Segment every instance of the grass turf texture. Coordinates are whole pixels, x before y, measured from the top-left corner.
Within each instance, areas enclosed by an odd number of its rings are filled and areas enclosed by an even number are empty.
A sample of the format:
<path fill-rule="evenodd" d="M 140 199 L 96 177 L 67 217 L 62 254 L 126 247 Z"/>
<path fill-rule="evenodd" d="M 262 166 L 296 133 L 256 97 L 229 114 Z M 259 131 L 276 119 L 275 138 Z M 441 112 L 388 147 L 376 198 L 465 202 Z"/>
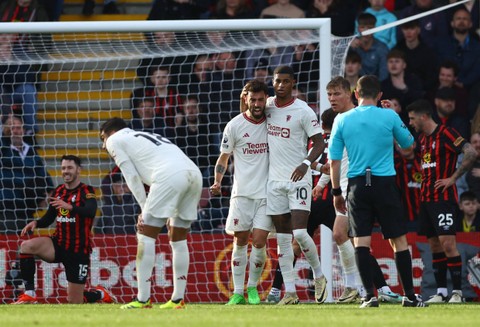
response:
<path fill-rule="evenodd" d="M 160 310 L 157 303 L 152 309 L 126 310 L 121 310 L 119 305 L 92 304 L 78 305 L 0 305 L 0 326 L 63 326 L 101 327 L 118 326 L 203 326 L 207 327 L 216 326 L 242 327 L 251 326 L 373 326 L 454 326 L 459 324 L 463 327 L 468 326 L 479 326 L 480 304 L 476 303 L 455 305 L 432 305 L 427 308 L 403 308 L 399 305 L 387 304 L 380 304 L 380 308 L 359 309 L 358 304 L 346 305 L 325 304 L 321 305 L 309 304 L 281 307 L 270 305 L 251 306 L 247 305 L 228 307 L 222 304 L 187 304 L 187 310 Z"/>

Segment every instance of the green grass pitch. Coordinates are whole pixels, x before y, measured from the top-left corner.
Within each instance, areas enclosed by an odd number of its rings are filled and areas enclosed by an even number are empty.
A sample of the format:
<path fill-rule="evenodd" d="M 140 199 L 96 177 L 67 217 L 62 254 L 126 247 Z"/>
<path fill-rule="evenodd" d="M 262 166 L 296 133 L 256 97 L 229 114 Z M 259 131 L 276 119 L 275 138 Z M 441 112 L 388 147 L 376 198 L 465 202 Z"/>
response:
<path fill-rule="evenodd" d="M 228 307 L 222 304 L 187 304 L 187 310 L 171 310 L 167 311 L 158 309 L 158 304 L 151 309 L 131 310 L 121 310 L 119 305 L 94 304 L 74 305 L 63 304 L 59 305 L 0 305 L 0 326 L 4 327 L 15 326 L 60 326 L 64 327 L 75 326 L 89 327 L 134 326 L 160 326 L 177 327 L 181 326 L 222 327 L 251 327 L 281 326 L 296 327 L 323 326 L 327 327 L 334 326 L 416 326 L 420 327 L 429 326 L 480 326 L 480 303 L 469 303 L 456 305 L 432 305 L 427 308 L 402 308 L 401 305 L 381 304 L 379 308 L 358 309 L 358 304 L 346 305 L 325 304 L 321 305 L 311 304 L 303 304 L 279 307 L 274 305 L 242 306 Z"/>

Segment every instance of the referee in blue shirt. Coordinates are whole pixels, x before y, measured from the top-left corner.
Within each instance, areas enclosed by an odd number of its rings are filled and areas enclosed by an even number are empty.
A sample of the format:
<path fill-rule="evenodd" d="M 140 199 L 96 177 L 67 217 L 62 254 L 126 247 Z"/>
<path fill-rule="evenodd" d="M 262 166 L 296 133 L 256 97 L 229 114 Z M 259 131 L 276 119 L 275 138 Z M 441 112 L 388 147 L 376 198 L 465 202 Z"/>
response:
<path fill-rule="evenodd" d="M 380 224 L 385 239 L 389 239 L 395 254 L 395 261 L 405 294 L 401 304 L 406 307 L 422 307 L 426 306 L 419 296 L 414 293 L 411 258 L 406 237 L 407 230 L 399 190 L 395 183 L 394 154 L 394 140 L 402 148 L 412 150 L 414 139 L 406 126 L 395 112 L 376 107 L 382 94 L 377 76 L 367 75 L 359 79 L 356 86 L 355 95 L 358 100 L 359 106 L 337 117 L 334 122 L 330 139 L 329 154 L 331 161 L 331 181 L 335 208 L 341 212 L 346 212 L 347 207 L 340 188 L 340 167 L 344 149 L 345 147 L 349 157 L 348 188 L 347 192 L 350 232 L 354 239 L 356 261 L 365 290 L 367 294 L 360 307 L 378 307 L 378 301 L 375 295 L 369 257 L 370 251 L 372 229 L 376 221 Z"/>

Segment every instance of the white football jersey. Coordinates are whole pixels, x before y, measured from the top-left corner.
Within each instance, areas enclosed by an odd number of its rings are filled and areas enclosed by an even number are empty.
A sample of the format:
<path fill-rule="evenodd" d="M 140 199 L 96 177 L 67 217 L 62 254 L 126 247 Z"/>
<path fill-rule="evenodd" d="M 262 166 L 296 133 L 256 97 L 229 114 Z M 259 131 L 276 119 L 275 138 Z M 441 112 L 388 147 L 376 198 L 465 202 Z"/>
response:
<path fill-rule="evenodd" d="M 231 197 L 241 196 L 253 199 L 259 199 L 266 198 L 266 187 L 268 175 L 269 156 L 267 138 L 266 119 L 257 122 L 251 119 L 244 113 L 242 113 L 233 118 L 225 127 L 221 147 L 221 153 L 233 154 L 234 172 L 234 179 Z"/>
<path fill-rule="evenodd" d="M 307 156 L 307 148 L 308 138 L 314 135 L 322 132 L 318 119 L 314 111 L 303 101 L 295 98 L 289 103 L 281 107 L 276 104 L 276 97 L 271 97 L 267 99 L 267 105 L 266 110 L 268 141 L 270 153 L 269 180 L 276 181 L 290 181 L 291 175 L 297 166 L 303 162 Z M 310 167 L 308 171 L 305 175 L 303 179 L 311 179 Z"/>
<path fill-rule="evenodd" d="M 145 204 L 146 196 L 143 184 L 151 186 L 153 182 L 159 182 L 166 177 L 170 176 L 174 172 L 184 170 L 198 170 L 198 167 L 174 144 L 167 139 L 159 135 L 151 133 L 136 131 L 129 128 L 125 128 L 108 137 L 106 144 L 106 148 L 110 155 L 121 170 L 124 177 L 130 189 L 142 208 Z"/>

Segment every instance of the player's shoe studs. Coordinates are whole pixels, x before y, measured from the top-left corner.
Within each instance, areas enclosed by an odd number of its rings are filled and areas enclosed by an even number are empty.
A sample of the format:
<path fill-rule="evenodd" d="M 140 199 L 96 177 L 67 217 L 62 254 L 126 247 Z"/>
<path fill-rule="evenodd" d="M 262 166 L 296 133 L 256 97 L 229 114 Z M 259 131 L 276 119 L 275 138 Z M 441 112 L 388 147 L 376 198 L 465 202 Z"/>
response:
<path fill-rule="evenodd" d="M 282 300 L 277 303 L 277 305 L 295 305 L 299 303 L 299 299 L 296 293 L 294 292 L 288 293 L 290 292 L 286 292 Z"/>
<path fill-rule="evenodd" d="M 25 294 L 21 294 L 16 301 L 11 303 L 12 304 L 16 305 L 19 304 L 37 304 L 38 302 L 36 297 L 33 297 L 28 295 L 24 293 Z"/>
<path fill-rule="evenodd" d="M 363 299 L 361 304 L 359 308 L 377 307 L 379 307 L 379 305 L 378 301 L 376 297 L 373 297 L 369 299 L 371 300 L 366 301 L 366 299 Z"/>
<path fill-rule="evenodd" d="M 186 309 L 186 304 L 185 306 L 184 300 L 181 300 L 177 303 L 171 300 L 169 300 L 169 301 L 159 306 L 160 309 Z"/>
<path fill-rule="evenodd" d="M 227 305 L 241 305 L 246 304 L 246 302 L 244 296 L 235 293 L 235 294 L 232 295 L 229 300 L 226 304 Z"/>
<path fill-rule="evenodd" d="M 402 296 L 399 295 L 399 294 L 389 291 L 386 292 L 378 291 L 378 297 L 380 301 L 392 303 L 401 303 L 402 301 Z"/>
<path fill-rule="evenodd" d="M 452 294 L 448 302 L 450 304 L 459 304 L 464 302 L 464 300 L 461 293 L 457 291 L 452 291 Z"/>
<path fill-rule="evenodd" d="M 413 301 L 407 297 L 405 295 L 402 300 L 402 306 L 405 307 L 428 307 L 428 303 L 424 302 L 423 301 L 420 295 L 416 294 L 415 293 Z"/>
<path fill-rule="evenodd" d="M 257 288 L 255 287 L 248 287 L 247 290 L 248 299 L 248 303 L 254 305 L 260 304 L 260 299 Z"/>
<path fill-rule="evenodd" d="M 97 291 L 99 291 L 103 293 L 103 298 L 99 301 L 102 303 L 117 303 L 117 299 L 113 293 L 102 286 L 100 285 L 98 285 L 95 287 Z"/>
<path fill-rule="evenodd" d="M 336 303 L 338 304 L 342 304 L 351 303 L 356 301 L 359 295 L 359 293 L 357 289 L 356 288 L 346 287 L 345 288 L 341 296 L 337 299 Z"/>
<path fill-rule="evenodd" d="M 143 309 L 152 308 L 151 300 L 149 299 L 145 302 L 139 301 L 138 299 L 134 299 L 133 301 L 127 304 L 121 306 L 120 309 Z"/>
<path fill-rule="evenodd" d="M 428 304 L 446 303 L 447 302 L 447 298 L 441 294 L 437 294 L 432 296 L 425 302 Z"/>
<path fill-rule="evenodd" d="M 326 288 L 327 282 L 325 276 L 323 276 L 319 278 L 316 278 L 314 282 L 315 284 L 315 301 L 320 304 L 322 304 L 326 300 L 328 293 Z"/>

